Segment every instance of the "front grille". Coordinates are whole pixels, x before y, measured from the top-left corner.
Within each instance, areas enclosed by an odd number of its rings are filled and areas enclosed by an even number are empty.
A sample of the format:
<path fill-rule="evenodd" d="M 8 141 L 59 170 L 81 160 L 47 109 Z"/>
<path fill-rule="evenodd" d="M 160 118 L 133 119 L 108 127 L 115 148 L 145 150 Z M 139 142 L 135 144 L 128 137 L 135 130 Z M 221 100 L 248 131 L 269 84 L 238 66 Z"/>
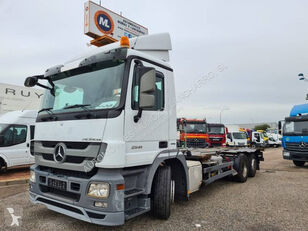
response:
<path fill-rule="evenodd" d="M 80 171 L 67 170 L 63 169 L 54 168 L 43 166 L 39 166 L 39 170 L 42 171 L 56 175 L 71 177 L 81 178 L 88 179 L 95 175 L 96 174 L 98 169 L 97 168 L 93 168 L 90 172 Z"/>
<path fill-rule="evenodd" d="M 87 157 L 73 156 L 66 156 L 66 158 L 64 162 L 65 163 L 72 163 L 79 164 L 83 162 L 86 158 Z M 54 154 L 49 154 L 43 153 L 42 156 L 44 160 L 53 161 L 54 161 Z"/>
<path fill-rule="evenodd" d="M 187 147 L 198 147 L 202 148 L 207 146 L 207 143 L 206 143 L 204 138 L 194 138 L 190 139 L 187 139 L 186 141 Z"/>
<path fill-rule="evenodd" d="M 297 143 L 290 142 L 286 142 L 286 148 L 288 151 L 303 152 L 307 152 L 308 154 L 308 143 L 301 142 Z"/>
<path fill-rule="evenodd" d="M 70 149 L 86 149 L 89 145 L 91 143 L 85 142 L 63 142 L 69 150 Z M 56 141 L 43 141 L 41 142 L 43 147 L 51 148 L 55 148 L 55 146 L 60 142 Z"/>
<path fill-rule="evenodd" d="M 223 139 L 218 137 L 216 138 L 211 138 L 209 139 L 213 142 L 221 142 L 222 140 Z"/>

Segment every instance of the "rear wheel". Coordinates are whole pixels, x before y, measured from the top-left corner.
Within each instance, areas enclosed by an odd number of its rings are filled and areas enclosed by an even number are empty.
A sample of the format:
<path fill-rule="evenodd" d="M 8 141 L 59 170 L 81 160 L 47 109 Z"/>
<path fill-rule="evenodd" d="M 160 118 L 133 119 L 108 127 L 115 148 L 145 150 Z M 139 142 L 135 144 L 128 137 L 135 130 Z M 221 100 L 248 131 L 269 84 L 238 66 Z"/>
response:
<path fill-rule="evenodd" d="M 297 161 L 293 160 L 294 165 L 299 166 L 297 167 L 301 167 L 304 166 L 305 162 L 306 161 Z"/>
<path fill-rule="evenodd" d="M 171 170 L 170 166 L 162 166 L 164 167 L 159 167 L 154 178 L 154 180 L 152 188 L 152 212 L 155 217 L 162 219 L 168 219 L 170 215 L 170 211 L 171 201 L 174 200 L 174 192 L 171 191 L 172 187 L 174 191 L 174 183 L 172 183 L 171 178 Z"/>
<path fill-rule="evenodd" d="M 251 146 L 251 148 L 255 149 L 256 147 L 256 143 L 252 143 Z"/>
<path fill-rule="evenodd" d="M 257 163 L 256 156 L 254 155 L 250 155 L 248 159 L 249 164 L 248 167 L 248 176 L 250 177 L 254 177 L 256 175 L 257 167 Z"/>
<path fill-rule="evenodd" d="M 234 176 L 234 179 L 239 182 L 241 182 L 243 183 L 247 181 L 248 173 L 248 168 L 249 170 L 248 164 L 248 160 L 246 155 L 242 154 L 240 154 L 238 158 L 235 161 L 234 168 L 237 172 L 237 175 Z"/>

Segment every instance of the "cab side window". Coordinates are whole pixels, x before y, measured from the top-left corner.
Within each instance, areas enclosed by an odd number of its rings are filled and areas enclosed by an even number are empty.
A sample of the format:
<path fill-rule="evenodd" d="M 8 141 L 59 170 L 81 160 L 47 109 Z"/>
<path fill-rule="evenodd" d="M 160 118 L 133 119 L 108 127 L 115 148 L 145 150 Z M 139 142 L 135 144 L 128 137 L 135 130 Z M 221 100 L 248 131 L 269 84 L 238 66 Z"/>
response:
<path fill-rule="evenodd" d="M 156 81 L 155 100 L 155 105 L 153 108 L 147 109 L 145 110 L 156 111 L 163 111 L 164 109 L 164 105 L 165 101 L 164 96 L 165 98 L 164 89 L 164 77 L 162 73 L 158 72 L 156 72 Z M 139 79 L 137 75 L 135 73 L 134 75 L 132 91 L 132 109 L 137 110 L 139 109 Z"/>

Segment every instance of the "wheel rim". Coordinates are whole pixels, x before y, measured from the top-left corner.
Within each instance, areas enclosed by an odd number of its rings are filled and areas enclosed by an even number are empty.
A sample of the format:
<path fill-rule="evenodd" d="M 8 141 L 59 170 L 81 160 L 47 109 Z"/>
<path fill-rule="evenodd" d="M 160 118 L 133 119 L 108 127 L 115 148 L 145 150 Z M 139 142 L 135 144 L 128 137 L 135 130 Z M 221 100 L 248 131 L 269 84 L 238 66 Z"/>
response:
<path fill-rule="evenodd" d="M 255 158 L 252 158 L 251 163 L 251 168 L 254 169 L 256 164 L 256 162 Z"/>
<path fill-rule="evenodd" d="M 171 180 L 171 186 L 170 199 L 171 203 L 174 203 L 175 193 L 175 181 L 173 180 Z"/>
<path fill-rule="evenodd" d="M 247 172 L 248 172 L 246 164 L 244 164 L 243 169 L 243 177 L 246 177 L 247 176 Z"/>

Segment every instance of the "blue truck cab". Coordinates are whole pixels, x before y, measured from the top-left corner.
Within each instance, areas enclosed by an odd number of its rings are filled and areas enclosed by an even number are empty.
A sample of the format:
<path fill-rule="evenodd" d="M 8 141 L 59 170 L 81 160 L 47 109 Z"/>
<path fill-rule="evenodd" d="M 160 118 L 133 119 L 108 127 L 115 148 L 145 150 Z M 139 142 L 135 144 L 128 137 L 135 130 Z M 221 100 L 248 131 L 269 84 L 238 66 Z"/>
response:
<path fill-rule="evenodd" d="M 308 104 L 297 105 L 293 106 L 289 117 L 286 117 L 283 126 L 281 122 L 279 124 L 279 130 L 282 135 L 283 158 L 288 160 L 292 160 L 296 166 L 304 166 L 306 161 L 308 163 Z"/>

